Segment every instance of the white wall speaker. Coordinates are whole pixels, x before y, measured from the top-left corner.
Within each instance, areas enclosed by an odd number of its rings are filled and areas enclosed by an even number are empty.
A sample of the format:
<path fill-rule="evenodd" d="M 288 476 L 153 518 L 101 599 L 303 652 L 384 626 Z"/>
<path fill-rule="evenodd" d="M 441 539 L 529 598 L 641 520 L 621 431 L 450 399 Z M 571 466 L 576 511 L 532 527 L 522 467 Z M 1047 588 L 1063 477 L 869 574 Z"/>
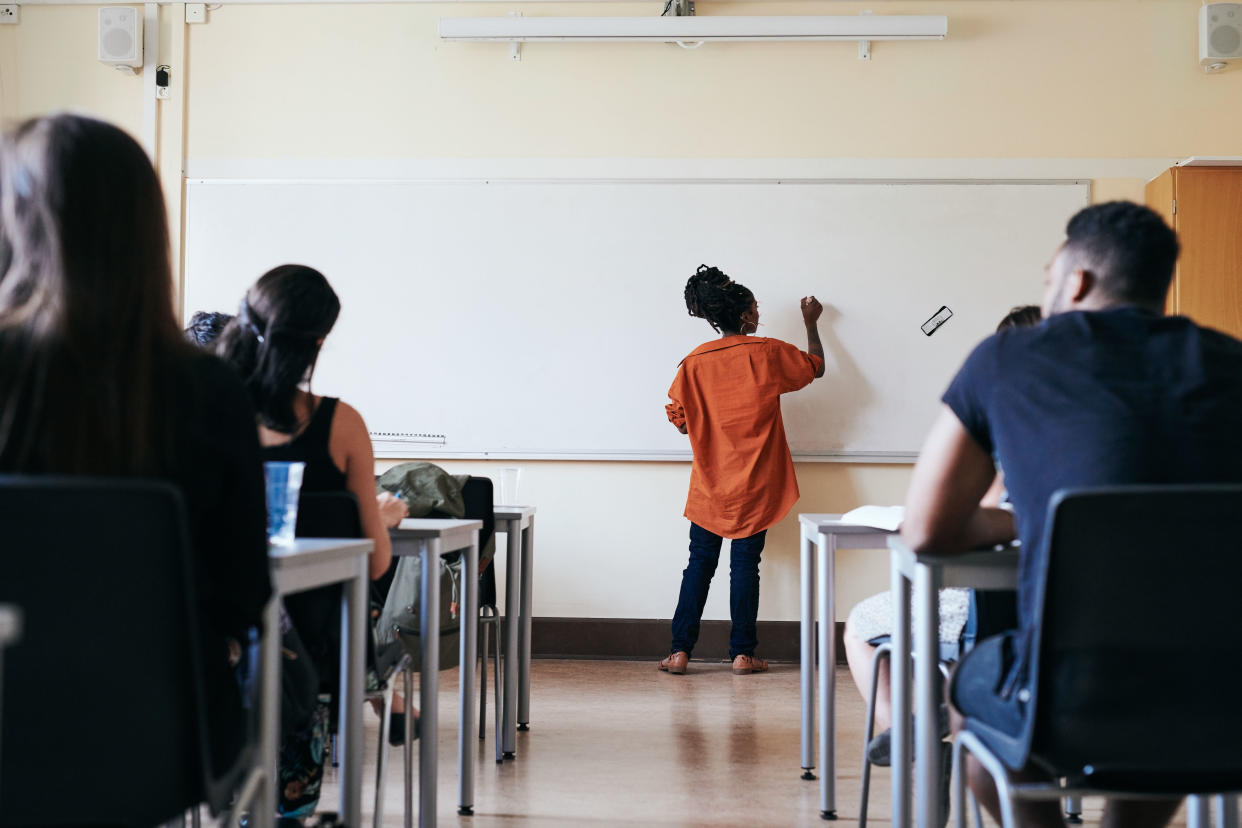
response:
<path fill-rule="evenodd" d="M 1222 2 L 1203 5 L 1200 9 L 1199 41 L 1200 61 L 1201 65 L 1208 66 L 1232 59 L 1242 59 L 1242 3 L 1233 3 Z"/>
<path fill-rule="evenodd" d="M 104 6 L 98 10 L 98 59 L 107 64 L 119 66 L 141 67 L 143 63 L 143 31 L 144 21 L 142 11 L 136 7 L 114 6 Z"/>

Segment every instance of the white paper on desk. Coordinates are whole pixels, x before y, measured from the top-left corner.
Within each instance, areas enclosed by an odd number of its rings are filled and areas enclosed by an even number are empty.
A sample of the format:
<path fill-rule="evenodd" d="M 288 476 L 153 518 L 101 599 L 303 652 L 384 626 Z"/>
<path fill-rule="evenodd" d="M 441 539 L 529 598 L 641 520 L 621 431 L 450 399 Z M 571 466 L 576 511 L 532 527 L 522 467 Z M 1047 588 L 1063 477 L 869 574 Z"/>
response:
<path fill-rule="evenodd" d="M 889 506 L 863 505 L 843 515 L 840 520 L 844 523 L 866 526 L 893 532 L 897 531 L 901 524 L 904 516 L 904 506 Z"/>

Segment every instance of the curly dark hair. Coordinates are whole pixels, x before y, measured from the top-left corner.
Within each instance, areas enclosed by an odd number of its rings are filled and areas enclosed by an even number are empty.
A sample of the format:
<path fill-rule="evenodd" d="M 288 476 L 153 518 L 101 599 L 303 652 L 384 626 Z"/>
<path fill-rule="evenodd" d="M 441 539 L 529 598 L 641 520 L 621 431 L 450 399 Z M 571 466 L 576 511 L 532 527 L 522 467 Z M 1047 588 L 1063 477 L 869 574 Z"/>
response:
<path fill-rule="evenodd" d="M 185 333 L 187 340 L 203 348 L 211 346 L 223 331 L 229 322 L 233 319 L 232 315 L 220 312 L 197 311 L 192 317 L 189 324 L 185 329 Z"/>
<path fill-rule="evenodd" d="M 690 277 L 685 288 L 685 300 L 689 315 L 705 319 L 718 332 L 736 333 L 741 331 L 743 314 L 750 310 L 754 300 L 752 292 L 744 286 L 735 282 L 718 268 L 700 264 L 695 274 Z"/>
<path fill-rule="evenodd" d="M 1007 328 L 1032 327 L 1040 323 L 1042 319 L 1042 312 L 1040 307 L 1035 305 L 1015 306 L 1001 321 L 996 328 L 998 332 Z"/>
<path fill-rule="evenodd" d="M 1179 252 L 1179 244 L 1174 232 L 1157 213 L 1147 207 L 1126 201 L 1114 201 L 1085 208 L 1071 218 L 1066 229 L 1066 249 L 1099 279 L 1102 290 L 1113 299 L 1156 307 L 1164 303 Z"/>

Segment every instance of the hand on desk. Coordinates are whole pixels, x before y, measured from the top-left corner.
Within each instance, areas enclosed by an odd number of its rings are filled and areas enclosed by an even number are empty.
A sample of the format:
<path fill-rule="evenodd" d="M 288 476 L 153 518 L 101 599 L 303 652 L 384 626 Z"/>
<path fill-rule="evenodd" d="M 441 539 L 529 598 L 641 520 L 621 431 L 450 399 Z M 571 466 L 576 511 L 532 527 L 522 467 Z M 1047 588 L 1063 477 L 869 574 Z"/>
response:
<path fill-rule="evenodd" d="M 386 528 L 395 528 L 404 519 L 409 516 L 409 511 L 405 502 L 387 491 L 377 495 L 377 503 L 382 521 Z"/>

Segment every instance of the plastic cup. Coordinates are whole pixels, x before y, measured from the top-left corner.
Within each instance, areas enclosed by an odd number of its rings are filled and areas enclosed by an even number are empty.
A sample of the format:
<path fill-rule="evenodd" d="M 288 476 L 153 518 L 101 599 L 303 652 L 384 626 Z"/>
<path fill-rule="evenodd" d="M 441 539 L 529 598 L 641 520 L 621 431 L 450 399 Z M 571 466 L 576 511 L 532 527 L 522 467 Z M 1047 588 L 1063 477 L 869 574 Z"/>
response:
<path fill-rule="evenodd" d="M 269 543 L 279 546 L 291 546 L 294 541 L 299 498 L 305 464 L 301 462 L 264 462 L 265 476 Z"/>
<path fill-rule="evenodd" d="M 518 489 L 521 473 L 521 468 L 502 468 L 499 475 L 500 481 L 499 504 L 508 506 L 519 505 L 518 496 Z"/>

